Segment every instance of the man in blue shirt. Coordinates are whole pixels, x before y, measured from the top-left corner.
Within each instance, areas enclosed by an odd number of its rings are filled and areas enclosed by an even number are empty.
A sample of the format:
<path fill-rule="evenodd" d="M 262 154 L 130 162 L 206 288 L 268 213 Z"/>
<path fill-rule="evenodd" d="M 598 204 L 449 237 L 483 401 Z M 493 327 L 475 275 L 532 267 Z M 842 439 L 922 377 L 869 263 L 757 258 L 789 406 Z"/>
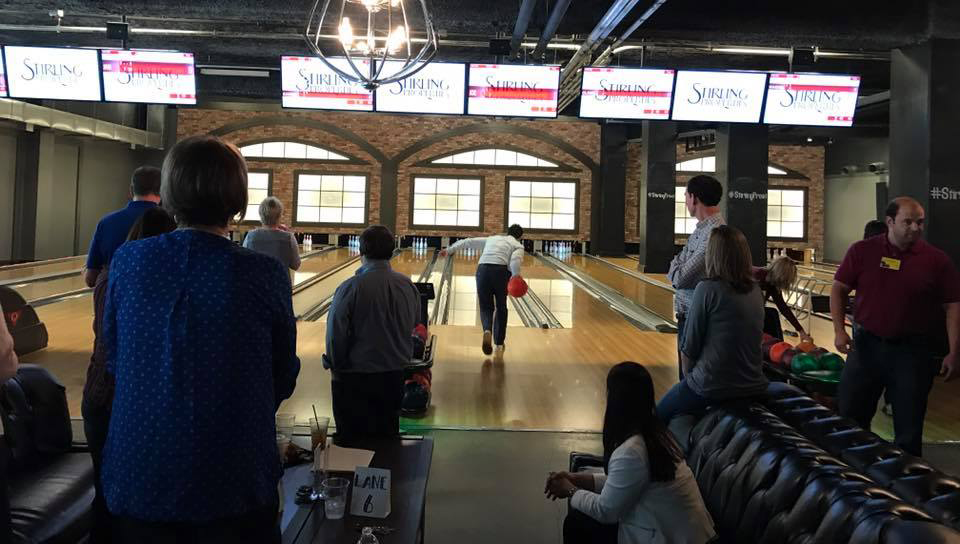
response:
<path fill-rule="evenodd" d="M 360 235 L 360 251 L 363 264 L 353 277 L 346 280 L 337 288 L 328 314 L 324 366 L 332 371 L 332 400 L 338 442 L 360 437 L 398 435 L 403 389 L 403 369 L 413 357 L 412 335 L 419 314 L 420 294 L 408 277 L 392 270 L 389 263 L 395 246 L 393 234 L 384 226 L 371 226 Z"/>
<path fill-rule="evenodd" d="M 130 192 L 132 199 L 125 208 L 113 212 L 103 217 L 98 224 L 89 248 L 84 279 L 87 286 L 93 288 L 101 271 L 109 265 L 114 253 L 126 240 L 131 227 L 147 209 L 157 206 L 160 202 L 161 170 L 155 167 L 143 166 L 134 171 L 131 181 Z"/>

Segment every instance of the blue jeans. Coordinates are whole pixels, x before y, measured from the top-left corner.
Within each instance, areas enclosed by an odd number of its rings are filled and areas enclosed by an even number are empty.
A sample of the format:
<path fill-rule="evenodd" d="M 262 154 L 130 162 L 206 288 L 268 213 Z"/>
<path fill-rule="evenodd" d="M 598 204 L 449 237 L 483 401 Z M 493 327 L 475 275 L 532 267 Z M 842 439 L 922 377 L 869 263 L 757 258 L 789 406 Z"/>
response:
<path fill-rule="evenodd" d="M 682 414 L 688 414 L 697 415 L 703 413 L 711 403 L 709 399 L 698 394 L 691 389 L 687 384 L 686 379 L 682 379 L 679 383 L 675 385 L 662 397 L 657 405 L 656 410 L 658 417 L 666 426 L 672 418 Z"/>
<path fill-rule="evenodd" d="M 507 305 L 507 285 L 511 276 L 509 268 L 503 265 L 482 264 L 477 267 L 476 281 L 481 322 L 484 331 L 492 331 L 495 345 L 503 345 L 505 341 L 508 314 Z"/>
<path fill-rule="evenodd" d="M 84 424 L 84 430 L 93 464 L 94 472 L 95 495 L 92 505 L 92 524 L 90 538 L 90 544 L 103 544 L 112 542 L 112 518 L 106 504 L 101 483 L 102 456 L 107 437 L 111 412 L 107 407 L 90 406 L 85 403 L 81 405 Z"/>

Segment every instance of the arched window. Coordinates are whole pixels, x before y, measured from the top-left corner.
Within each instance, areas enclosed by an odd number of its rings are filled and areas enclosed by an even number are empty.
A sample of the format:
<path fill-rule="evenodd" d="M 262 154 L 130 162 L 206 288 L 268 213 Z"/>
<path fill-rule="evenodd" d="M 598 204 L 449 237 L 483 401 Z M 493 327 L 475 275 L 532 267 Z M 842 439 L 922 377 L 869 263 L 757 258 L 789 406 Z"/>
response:
<path fill-rule="evenodd" d="M 485 148 L 460 152 L 433 159 L 429 164 L 442 165 L 452 164 L 457 165 L 480 165 L 506 167 L 527 167 L 551 169 L 560 167 L 557 163 L 525 153 L 513 150 L 500 148 Z"/>
<path fill-rule="evenodd" d="M 676 171 L 691 172 L 712 173 L 716 171 L 716 165 L 715 156 L 704 157 L 683 161 L 676 164 Z M 785 170 L 776 166 L 768 165 L 767 171 L 769 175 L 774 175 L 785 176 L 790 174 Z"/>
<path fill-rule="evenodd" d="M 248 158 L 308 160 L 351 161 L 350 158 L 326 149 L 305 143 L 290 141 L 267 141 L 240 146 L 241 155 Z"/>

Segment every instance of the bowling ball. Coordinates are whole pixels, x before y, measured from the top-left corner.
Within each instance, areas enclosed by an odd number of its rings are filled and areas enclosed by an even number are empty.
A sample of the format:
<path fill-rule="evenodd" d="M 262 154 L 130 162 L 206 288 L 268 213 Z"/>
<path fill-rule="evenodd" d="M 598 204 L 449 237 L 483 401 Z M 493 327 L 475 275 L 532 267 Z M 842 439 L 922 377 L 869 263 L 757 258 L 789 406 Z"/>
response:
<path fill-rule="evenodd" d="M 825 355 L 830 353 L 830 351 L 825 348 L 819 347 L 814 350 L 810 352 L 810 354 L 819 359 L 821 357 Z"/>
<path fill-rule="evenodd" d="M 804 341 L 799 343 L 796 347 L 800 352 L 809 353 L 818 348 L 817 346 L 811 342 L 807 341 Z"/>
<path fill-rule="evenodd" d="M 783 355 L 787 350 L 792 349 L 792 345 L 786 342 L 778 342 L 771 347 L 769 352 L 770 356 L 770 361 L 777 364 L 783 364 Z"/>
<path fill-rule="evenodd" d="M 810 354 L 800 352 L 791 359 L 790 367 L 793 372 L 799 373 L 819 370 L 819 366 L 815 358 Z"/>
<path fill-rule="evenodd" d="M 819 363 L 821 368 L 824 370 L 833 371 L 838 371 L 842 370 L 844 364 L 844 360 L 839 354 L 829 353 L 820 357 Z"/>
<path fill-rule="evenodd" d="M 408 414 L 415 413 L 421 413 L 426 411 L 429 405 L 430 399 L 430 391 L 417 381 L 408 381 L 404 386 L 404 390 L 401 408 L 403 412 Z"/>
<path fill-rule="evenodd" d="M 528 291 L 528 285 L 522 277 L 518 276 L 513 276 L 508 283 L 507 290 L 509 295 L 516 298 L 523 297 Z"/>
<path fill-rule="evenodd" d="M 786 369 L 791 369 L 793 361 L 798 354 L 802 353 L 792 347 L 784 351 L 781 358 L 781 366 Z"/>
<path fill-rule="evenodd" d="M 424 324 L 417 324 L 414 330 L 414 335 L 426 342 L 428 335 L 428 330 Z"/>

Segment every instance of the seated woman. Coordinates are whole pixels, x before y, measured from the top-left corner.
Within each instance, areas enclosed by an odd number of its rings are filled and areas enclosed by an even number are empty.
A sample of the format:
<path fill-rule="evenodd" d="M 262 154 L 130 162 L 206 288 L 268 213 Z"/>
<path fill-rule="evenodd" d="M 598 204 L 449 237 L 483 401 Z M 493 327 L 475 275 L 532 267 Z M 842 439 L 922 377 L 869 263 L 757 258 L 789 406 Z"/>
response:
<path fill-rule="evenodd" d="M 277 258 L 286 268 L 293 270 L 299 269 L 301 262 L 298 243 L 295 236 L 279 223 L 283 210 L 283 206 L 280 200 L 272 196 L 264 199 L 259 206 L 259 214 L 263 226 L 247 233 L 243 243 L 243 247 Z"/>
<path fill-rule="evenodd" d="M 239 150 L 210 135 L 184 139 L 170 149 L 163 164 L 161 190 L 164 206 L 174 214 L 180 228 L 170 233 L 125 243 L 113 256 L 101 332 L 109 372 L 115 376 L 115 392 L 103 459 L 102 484 L 108 508 L 114 516 L 114 543 L 239 542 L 280 543 L 277 484 L 282 473 L 276 446 L 275 412 L 281 401 L 291 396 L 301 364 L 296 356 L 296 327 L 288 273 L 276 259 L 239 247 L 226 238 L 229 222 L 247 207 L 247 168 Z"/>
<path fill-rule="evenodd" d="M 668 543 L 701 544 L 711 541 L 716 534 L 693 475 L 673 437 L 657 417 L 654 407 L 654 389 L 650 375 L 643 366 L 632 362 L 624 362 L 612 367 L 607 378 L 607 402 L 603 427 L 604 473 L 551 473 L 547 480 L 545 492 L 549 498 L 570 498 L 570 512 L 564 522 L 564 543 Z"/>
<path fill-rule="evenodd" d="M 711 231 L 705 255 L 706 278 L 696 286 L 687 319 L 681 354 L 684 378 L 667 392 L 657 405 L 657 414 L 667 424 L 675 415 L 700 413 L 716 401 L 755 396 L 764 393 L 768 382 L 762 371 L 761 339 L 764 316 L 763 294 L 752 278 L 750 251 L 743 233 L 732 226 L 720 226 Z"/>
<path fill-rule="evenodd" d="M 782 293 L 790 289 L 797 280 L 797 267 L 793 260 L 786 256 L 780 256 L 773 260 L 766 268 L 760 267 L 752 267 L 753 277 L 761 289 L 765 302 L 770 300 L 776 305 L 776 310 L 770 308 L 766 310 L 763 332 L 783 340 L 783 333 L 779 318 L 780 314 L 792 325 L 803 341 L 812 341 L 811 336 L 806 332 L 793 312 L 784 299 Z"/>

